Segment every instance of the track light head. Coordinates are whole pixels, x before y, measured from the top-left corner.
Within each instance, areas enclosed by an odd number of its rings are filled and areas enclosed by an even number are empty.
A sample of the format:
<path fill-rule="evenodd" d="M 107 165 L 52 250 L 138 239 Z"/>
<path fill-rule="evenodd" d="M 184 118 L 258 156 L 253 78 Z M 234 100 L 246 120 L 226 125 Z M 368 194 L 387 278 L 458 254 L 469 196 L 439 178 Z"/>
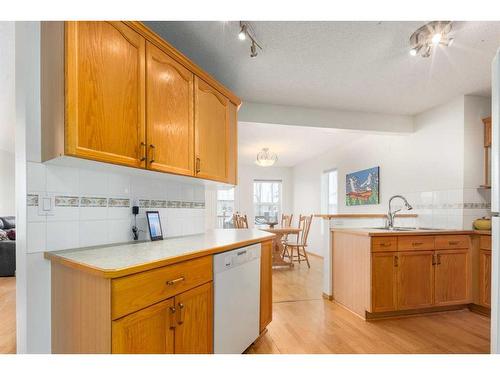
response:
<path fill-rule="evenodd" d="M 250 52 L 250 57 L 254 58 L 255 57 L 258 55 L 257 48 L 255 42 L 256 41 L 252 41 L 252 43 L 250 48 L 251 54 Z"/>

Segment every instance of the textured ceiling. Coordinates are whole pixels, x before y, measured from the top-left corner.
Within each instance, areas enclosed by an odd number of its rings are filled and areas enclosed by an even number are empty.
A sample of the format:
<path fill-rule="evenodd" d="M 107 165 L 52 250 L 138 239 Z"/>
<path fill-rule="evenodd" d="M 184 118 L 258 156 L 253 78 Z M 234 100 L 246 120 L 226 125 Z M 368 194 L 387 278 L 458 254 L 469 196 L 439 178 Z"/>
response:
<path fill-rule="evenodd" d="M 334 129 L 280 125 L 239 122 L 238 131 L 238 156 L 240 164 L 249 165 L 253 165 L 256 159 L 256 155 L 262 148 L 266 147 L 278 154 L 278 160 L 275 166 L 280 167 L 291 167 L 301 162 L 322 154 L 329 150 L 351 142 L 360 138 L 360 133 Z"/>
<path fill-rule="evenodd" d="M 145 23 L 246 101 L 320 108 L 333 108 L 396 114 L 415 114 L 463 94 L 490 96 L 490 64 L 496 50 L 500 45 L 500 22 L 454 22 L 455 43 L 449 48 L 440 47 L 431 58 L 411 57 L 408 53 L 408 39 L 412 32 L 425 22 L 251 22 L 258 40 L 265 48 L 256 59 L 249 58 L 249 41 L 240 41 L 237 37 L 239 29 L 238 22 L 203 21 L 175 22 L 160 21 Z"/>

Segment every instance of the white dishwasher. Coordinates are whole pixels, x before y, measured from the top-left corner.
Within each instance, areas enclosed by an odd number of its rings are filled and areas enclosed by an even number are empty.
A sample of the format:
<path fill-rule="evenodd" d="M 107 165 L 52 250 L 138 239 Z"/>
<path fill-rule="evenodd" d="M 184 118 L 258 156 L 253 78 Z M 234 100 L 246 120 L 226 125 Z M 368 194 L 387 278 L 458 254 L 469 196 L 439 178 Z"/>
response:
<path fill-rule="evenodd" d="M 214 353 L 219 354 L 228 353 L 240 354 L 254 342 L 259 335 L 260 297 L 260 267 L 261 245 L 257 244 L 215 255 L 213 264 L 214 270 Z"/>

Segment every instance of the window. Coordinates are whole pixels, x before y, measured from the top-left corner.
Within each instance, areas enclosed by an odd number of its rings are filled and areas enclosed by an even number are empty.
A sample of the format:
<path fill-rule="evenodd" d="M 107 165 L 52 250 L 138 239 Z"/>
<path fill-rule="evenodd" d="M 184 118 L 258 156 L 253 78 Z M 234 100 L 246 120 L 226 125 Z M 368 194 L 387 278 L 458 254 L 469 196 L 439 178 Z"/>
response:
<path fill-rule="evenodd" d="M 338 213 L 338 175 L 337 170 L 332 170 L 327 172 L 326 171 L 327 179 L 327 213 L 329 214 Z"/>
<path fill-rule="evenodd" d="M 274 180 L 254 180 L 254 208 L 255 224 L 263 224 L 271 222 L 278 222 L 281 212 L 281 196 L 282 182 Z"/>
<path fill-rule="evenodd" d="M 228 228 L 232 227 L 231 221 L 234 210 L 235 205 L 234 192 L 234 188 L 224 189 L 217 190 L 217 228 Z"/>

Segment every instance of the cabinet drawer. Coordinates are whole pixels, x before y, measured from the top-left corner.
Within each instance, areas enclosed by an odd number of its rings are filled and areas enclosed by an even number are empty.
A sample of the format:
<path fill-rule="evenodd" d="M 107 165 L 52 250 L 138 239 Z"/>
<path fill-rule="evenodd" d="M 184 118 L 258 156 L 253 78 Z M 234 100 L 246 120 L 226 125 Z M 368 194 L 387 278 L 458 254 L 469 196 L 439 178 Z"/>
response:
<path fill-rule="evenodd" d="M 111 290 L 112 292 L 112 319 L 116 319 L 123 316 L 183 292 L 187 290 L 212 280 L 212 255 L 176 264 L 112 280 Z"/>
<path fill-rule="evenodd" d="M 468 249 L 470 246 L 470 237 L 466 235 L 449 235 L 445 236 L 435 236 L 435 249 Z"/>
<path fill-rule="evenodd" d="M 434 250 L 434 236 L 400 236 L 398 240 L 398 250 Z"/>
<path fill-rule="evenodd" d="M 491 250 L 491 236 L 481 235 L 480 238 L 480 249 L 487 250 Z"/>
<path fill-rule="evenodd" d="M 378 252 L 397 251 L 397 237 L 372 237 L 371 242 L 371 246 L 372 252 Z"/>

